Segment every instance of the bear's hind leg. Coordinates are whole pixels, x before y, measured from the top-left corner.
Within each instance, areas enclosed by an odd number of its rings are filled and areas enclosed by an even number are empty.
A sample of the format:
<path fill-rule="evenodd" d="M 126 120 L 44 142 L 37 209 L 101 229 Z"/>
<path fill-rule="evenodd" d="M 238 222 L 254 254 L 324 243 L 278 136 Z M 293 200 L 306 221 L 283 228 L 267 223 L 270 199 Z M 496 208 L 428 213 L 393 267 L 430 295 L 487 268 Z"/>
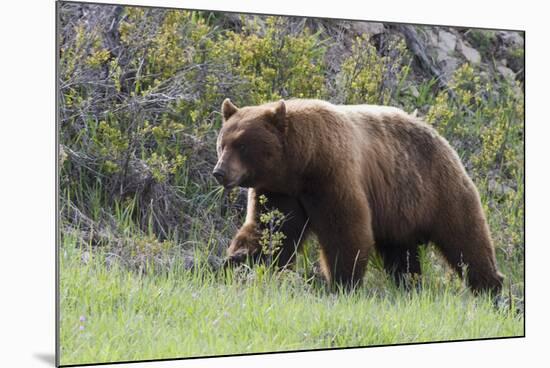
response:
<path fill-rule="evenodd" d="M 416 280 L 421 274 L 421 270 L 418 251 L 418 245 L 405 247 L 393 244 L 384 243 L 378 246 L 378 250 L 383 260 L 385 270 L 389 273 L 397 284 L 405 287 L 409 286 L 408 280 Z"/>
<path fill-rule="evenodd" d="M 497 293 L 501 290 L 503 279 L 503 275 L 497 270 L 495 251 L 490 238 L 489 230 L 480 208 L 477 212 L 472 215 L 459 218 L 454 216 L 451 221 L 443 226 L 439 226 L 433 240 L 435 244 L 440 250 L 448 262 L 459 274 L 462 277 L 466 276 L 468 284 L 474 292 L 487 291 Z"/>

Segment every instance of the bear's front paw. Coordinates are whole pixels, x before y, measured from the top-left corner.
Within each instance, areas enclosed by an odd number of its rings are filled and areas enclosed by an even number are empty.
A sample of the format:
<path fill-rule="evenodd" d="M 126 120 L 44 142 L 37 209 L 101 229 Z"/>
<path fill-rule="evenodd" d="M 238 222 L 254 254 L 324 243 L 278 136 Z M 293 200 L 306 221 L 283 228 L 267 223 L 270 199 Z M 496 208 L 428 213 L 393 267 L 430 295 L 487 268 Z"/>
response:
<path fill-rule="evenodd" d="M 230 267 L 237 266 L 245 262 L 248 256 L 248 253 L 244 249 L 227 256 L 224 261 L 224 267 Z"/>
<path fill-rule="evenodd" d="M 259 238 L 256 231 L 255 227 L 247 226 L 242 228 L 236 235 L 233 239 L 227 251 L 227 260 L 232 263 L 242 263 L 248 256 L 252 256 L 258 252 L 259 246 Z"/>
<path fill-rule="evenodd" d="M 228 252 L 236 252 L 245 249 L 250 253 L 254 253 L 259 246 L 259 236 L 257 232 L 255 227 L 249 226 L 240 229 L 233 239 L 229 247 Z"/>

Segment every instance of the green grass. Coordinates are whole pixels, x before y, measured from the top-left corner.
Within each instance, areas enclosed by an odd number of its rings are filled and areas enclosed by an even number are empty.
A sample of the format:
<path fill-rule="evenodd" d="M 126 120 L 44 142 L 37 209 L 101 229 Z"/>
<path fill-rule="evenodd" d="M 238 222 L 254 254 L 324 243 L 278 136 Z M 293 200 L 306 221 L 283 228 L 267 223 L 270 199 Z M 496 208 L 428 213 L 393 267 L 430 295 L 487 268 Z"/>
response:
<path fill-rule="evenodd" d="M 373 259 L 365 280 L 365 285 L 353 293 L 328 292 L 320 280 L 309 281 L 298 272 L 273 272 L 262 267 L 226 273 L 214 272 L 204 266 L 189 272 L 181 267 L 182 262 L 176 262 L 170 270 L 141 275 L 115 262 L 105 263 L 107 253 L 101 248 L 79 247 L 74 238 L 66 237 L 60 251 L 61 364 L 75 364 L 261 352 L 468 339 L 523 335 L 523 315 L 514 313 L 507 308 L 496 308 L 487 296 L 474 296 L 454 277 L 442 272 L 430 251 L 423 255 L 424 275 L 421 288 L 408 291 L 395 287 Z"/>

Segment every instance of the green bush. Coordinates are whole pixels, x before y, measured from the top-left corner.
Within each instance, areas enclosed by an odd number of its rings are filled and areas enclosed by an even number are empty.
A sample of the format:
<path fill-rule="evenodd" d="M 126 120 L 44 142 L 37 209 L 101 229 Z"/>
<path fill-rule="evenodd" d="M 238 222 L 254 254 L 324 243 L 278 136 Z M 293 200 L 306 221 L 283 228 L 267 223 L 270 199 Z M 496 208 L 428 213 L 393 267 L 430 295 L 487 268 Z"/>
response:
<path fill-rule="evenodd" d="M 503 79 L 492 81 L 482 77 L 470 64 L 463 64 L 454 74 L 449 84 L 449 90 L 440 91 L 426 117 L 427 121 L 435 125 L 442 135 L 453 141 L 469 142 L 471 146 L 462 152 L 467 161 L 471 160 L 476 174 L 482 175 L 494 170 L 499 170 L 501 175 L 506 178 L 516 178 L 519 172 L 523 167 L 522 146 L 521 142 L 523 138 L 523 117 L 524 113 L 523 98 L 514 91 L 514 85 Z"/>
<path fill-rule="evenodd" d="M 405 41 L 398 39 L 392 39 L 388 47 L 392 52 L 387 55 L 381 55 L 367 36 L 355 38 L 351 51 L 351 55 L 342 62 L 341 71 L 338 77 L 338 87 L 343 96 L 343 101 L 347 104 L 373 104 L 386 105 L 390 103 L 396 88 L 395 83 L 402 82 L 409 72 L 409 66 L 406 62 L 407 56 Z"/>
<path fill-rule="evenodd" d="M 326 96 L 325 85 L 325 72 L 324 55 L 327 49 L 316 34 L 312 34 L 308 28 L 304 28 L 299 34 L 293 34 L 289 32 L 288 19 L 279 17 L 266 17 L 262 27 L 258 22 L 262 18 L 256 18 L 254 22 L 244 26 L 240 32 L 233 31 L 221 32 L 215 42 L 211 45 L 212 51 L 207 55 L 211 61 L 225 66 L 229 75 L 242 81 L 232 92 L 237 102 L 243 104 L 259 104 L 283 98 L 295 97 L 312 98 L 322 98 Z M 225 96 L 214 93 L 215 86 L 223 84 L 228 75 L 220 75 L 221 79 L 211 78 L 208 85 L 212 94 L 207 97 L 218 100 Z"/>

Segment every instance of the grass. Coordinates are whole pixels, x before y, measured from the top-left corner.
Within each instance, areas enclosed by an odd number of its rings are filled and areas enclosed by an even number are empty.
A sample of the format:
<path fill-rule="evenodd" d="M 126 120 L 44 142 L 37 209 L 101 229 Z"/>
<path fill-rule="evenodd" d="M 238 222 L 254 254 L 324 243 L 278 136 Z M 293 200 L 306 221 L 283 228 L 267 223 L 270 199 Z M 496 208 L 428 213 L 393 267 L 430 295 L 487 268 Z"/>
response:
<path fill-rule="evenodd" d="M 262 267 L 217 273 L 203 265 L 191 271 L 182 268 L 183 262 L 175 262 L 171 269 L 141 275 L 116 262 L 106 262 L 108 255 L 104 248 L 79 245 L 75 237 L 64 237 L 60 258 L 61 319 L 60 323 L 61 361 L 62 365 L 135 360 L 206 356 L 261 352 L 471 339 L 523 335 L 523 315 L 506 308 L 496 308 L 488 296 L 473 296 L 458 279 L 442 271 L 431 250 L 424 252 L 422 259 L 424 274 L 420 288 L 406 291 L 393 285 L 374 259 L 365 279 L 365 286 L 353 293 L 328 292 L 319 280 L 306 278 L 299 266 L 297 271 L 275 272 Z"/>

